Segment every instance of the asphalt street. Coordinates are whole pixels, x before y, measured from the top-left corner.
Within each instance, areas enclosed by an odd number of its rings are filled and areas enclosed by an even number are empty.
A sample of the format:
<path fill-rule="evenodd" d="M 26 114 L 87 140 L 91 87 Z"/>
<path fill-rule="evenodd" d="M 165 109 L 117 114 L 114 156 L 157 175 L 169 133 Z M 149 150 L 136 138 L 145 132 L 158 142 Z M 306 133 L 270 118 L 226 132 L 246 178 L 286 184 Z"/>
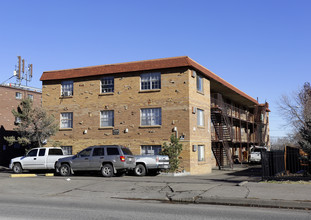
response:
<path fill-rule="evenodd" d="M 82 217 L 92 216 L 92 219 L 102 219 L 104 213 L 106 219 L 125 219 L 124 214 L 134 219 L 152 219 L 188 219 L 192 217 L 196 219 L 207 219 L 203 216 L 218 219 L 242 219 L 246 216 L 250 219 L 265 219 L 277 216 L 281 219 L 310 219 L 311 201 L 311 182 L 291 184 L 268 183 L 261 181 L 260 168 L 256 167 L 241 167 L 234 170 L 224 171 L 213 170 L 213 174 L 197 176 L 180 176 L 176 177 L 163 175 L 142 177 L 130 176 L 106 178 L 96 174 L 81 174 L 69 177 L 53 176 L 45 176 L 43 172 L 34 177 L 18 178 L 11 178 L 11 172 L 4 169 L 0 173 L 0 200 L 1 204 L 0 217 L 8 219 L 23 219 L 27 218 L 38 219 L 44 215 L 48 219 L 87 219 Z M 287 209 L 291 209 L 292 214 L 283 215 Z M 165 213 L 162 209 L 167 210 Z"/>
<path fill-rule="evenodd" d="M 57 197 L 19 198 L 16 197 L 12 199 L 4 198 L 0 197 L 0 219 L 73 219 L 77 220 L 82 219 L 109 219 L 113 220 L 120 219 L 132 219 L 143 220 L 147 219 L 158 220 L 168 219 L 173 220 L 204 219 L 252 219 L 291 220 L 295 219 L 310 220 L 310 212 L 299 210 L 270 209 L 264 208 L 237 207 L 231 206 L 203 205 L 197 204 L 179 204 L 165 203 L 150 201 L 128 201 L 105 198 L 84 199 L 77 195 L 72 198 Z"/>

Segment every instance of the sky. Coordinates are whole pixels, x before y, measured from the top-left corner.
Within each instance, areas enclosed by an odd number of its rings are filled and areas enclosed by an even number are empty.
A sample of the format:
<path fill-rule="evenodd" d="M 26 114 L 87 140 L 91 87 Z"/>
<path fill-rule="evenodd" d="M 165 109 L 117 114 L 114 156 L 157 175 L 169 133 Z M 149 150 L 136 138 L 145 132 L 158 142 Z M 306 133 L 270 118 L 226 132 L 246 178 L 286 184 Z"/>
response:
<path fill-rule="evenodd" d="M 270 106 L 270 136 L 275 137 L 281 137 L 290 132 L 290 128 L 285 126 L 286 122 L 278 110 L 277 104 L 282 95 L 290 95 L 305 83 L 311 81 L 311 0 L 305 0 L 140 0 L 116 0 L 112 1 L 100 0 L 0 0 L 0 83 L 7 82 L 16 83 L 16 78 L 8 79 L 12 77 L 17 63 L 17 56 L 21 56 L 29 64 L 33 64 L 33 78 L 27 85 L 41 88 L 40 76 L 46 71 L 90 66 L 180 56 L 188 56 L 252 97 L 258 99 L 260 103 L 269 102 Z"/>

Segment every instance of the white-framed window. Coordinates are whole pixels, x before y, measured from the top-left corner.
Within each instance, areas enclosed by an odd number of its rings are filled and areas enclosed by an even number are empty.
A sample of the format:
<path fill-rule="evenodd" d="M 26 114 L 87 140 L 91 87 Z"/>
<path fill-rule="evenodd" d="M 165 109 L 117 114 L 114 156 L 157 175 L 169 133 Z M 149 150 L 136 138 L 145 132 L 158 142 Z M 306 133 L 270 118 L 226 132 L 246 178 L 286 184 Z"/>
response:
<path fill-rule="evenodd" d="M 196 82 L 197 81 L 196 83 L 197 87 L 197 91 L 203 93 L 203 80 L 202 76 L 201 76 L 197 74 L 196 76 L 197 78 Z"/>
<path fill-rule="evenodd" d="M 200 109 L 197 109 L 197 125 L 201 127 L 204 127 L 204 110 Z"/>
<path fill-rule="evenodd" d="M 28 94 L 28 99 L 33 100 L 33 95 L 32 94 Z"/>
<path fill-rule="evenodd" d="M 112 110 L 105 110 L 100 112 L 100 127 L 113 127 L 114 125 L 114 111 Z"/>
<path fill-rule="evenodd" d="M 198 161 L 205 161 L 205 146 L 203 145 L 198 145 Z"/>
<path fill-rule="evenodd" d="M 16 92 L 16 99 L 22 99 L 22 93 L 18 92 Z"/>
<path fill-rule="evenodd" d="M 141 90 L 146 90 L 161 89 L 161 74 L 160 72 L 156 72 L 154 73 L 144 73 L 140 75 L 141 81 Z"/>
<path fill-rule="evenodd" d="M 161 151 L 161 145 L 142 145 L 141 148 L 141 155 L 159 155 Z"/>
<path fill-rule="evenodd" d="M 113 93 L 114 91 L 114 77 L 105 77 L 101 79 L 101 93 Z"/>
<path fill-rule="evenodd" d="M 64 155 L 72 155 L 72 146 L 61 146 L 62 149 L 64 153 Z"/>
<path fill-rule="evenodd" d="M 62 81 L 61 84 L 61 96 L 73 96 L 73 81 Z"/>
<path fill-rule="evenodd" d="M 60 128 L 73 128 L 73 113 L 71 112 L 63 112 L 65 113 L 61 113 L 60 122 Z"/>
<path fill-rule="evenodd" d="M 144 108 L 146 109 L 141 109 L 141 125 L 144 126 L 161 125 L 161 108 Z"/>

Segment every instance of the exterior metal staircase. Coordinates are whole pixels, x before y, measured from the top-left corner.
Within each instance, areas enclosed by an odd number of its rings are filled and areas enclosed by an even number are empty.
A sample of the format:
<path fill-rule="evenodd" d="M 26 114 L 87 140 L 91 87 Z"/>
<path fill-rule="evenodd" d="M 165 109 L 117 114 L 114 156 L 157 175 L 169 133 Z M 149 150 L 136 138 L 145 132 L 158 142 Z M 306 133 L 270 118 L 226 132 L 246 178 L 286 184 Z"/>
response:
<path fill-rule="evenodd" d="M 220 94 L 217 94 L 218 98 L 217 97 L 218 102 L 219 103 L 215 106 L 211 108 L 211 120 L 213 124 L 218 141 L 221 143 L 221 146 L 212 146 L 212 150 L 216 159 L 219 169 L 228 166 L 232 168 L 233 166 L 233 162 L 232 155 L 230 147 L 232 143 L 233 136 L 232 135 L 232 127 L 229 119 L 227 114 L 227 110 L 224 105 L 222 101 L 222 98 Z"/>

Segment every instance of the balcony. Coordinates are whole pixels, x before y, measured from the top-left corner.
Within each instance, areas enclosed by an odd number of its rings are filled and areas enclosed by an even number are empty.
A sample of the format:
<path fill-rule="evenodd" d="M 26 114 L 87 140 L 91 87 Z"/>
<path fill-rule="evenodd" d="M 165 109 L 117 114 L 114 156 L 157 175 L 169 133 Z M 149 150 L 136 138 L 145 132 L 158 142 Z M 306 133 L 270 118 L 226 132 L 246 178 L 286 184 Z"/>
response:
<path fill-rule="evenodd" d="M 227 114 L 227 116 L 232 118 L 235 119 L 250 122 L 248 123 L 253 123 L 255 122 L 254 118 L 255 119 L 254 115 L 249 112 L 248 111 L 234 106 L 230 104 L 224 102 L 218 99 L 211 97 L 211 108 L 218 109 L 222 111 Z"/>

